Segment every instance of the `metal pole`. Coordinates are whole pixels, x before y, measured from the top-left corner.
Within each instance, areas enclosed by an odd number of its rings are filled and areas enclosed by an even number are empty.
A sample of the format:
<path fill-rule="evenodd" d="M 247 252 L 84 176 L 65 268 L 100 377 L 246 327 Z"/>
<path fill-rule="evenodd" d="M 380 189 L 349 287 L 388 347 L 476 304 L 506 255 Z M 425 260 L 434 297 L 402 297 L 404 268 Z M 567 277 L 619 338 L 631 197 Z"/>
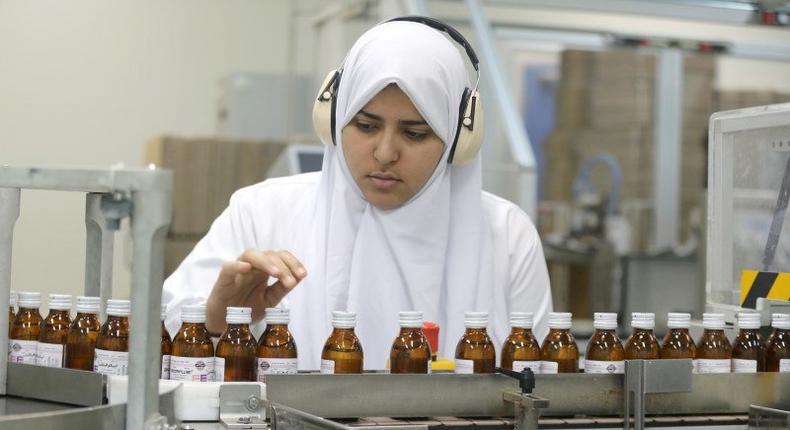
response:
<path fill-rule="evenodd" d="M 9 308 L 11 279 L 13 232 L 16 220 L 18 219 L 20 206 L 20 188 L 0 188 L 0 346 L 8 346 L 9 320 L 7 309 Z M 7 391 L 7 363 L 8 357 L 7 353 L 0 353 L 0 395 L 5 395 Z"/>
<path fill-rule="evenodd" d="M 683 100 L 683 54 L 680 49 L 669 48 L 660 50 L 657 56 L 657 62 L 655 83 L 654 128 L 654 153 L 655 153 L 653 178 L 654 196 L 654 246 L 656 251 L 671 249 L 677 245 L 679 237 L 680 199 L 680 181 L 682 160 L 681 139 Z"/>
<path fill-rule="evenodd" d="M 130 354 L 128 400 L 126 429 L 145 429 L 153 427 L 160 418 L 158 411 L 158 385 L 159 371 L 158 366 L 148 364 L 158 363 L 160 352 L 159 319 L 162 287 L 164 274 L 164 242 L 171 219 L 171 208 L 170 193 L 172 189 L 172 176 L 167 176 L 166 180 L 162 180 L 156 191 L 136 192 L 132 194 L 132 210 L 131 225 L 133 244 L 132 286 L 131 293 L 130 341 L 129 348 L 135 354 Z"/>
<path fill-rule="evenodd" d="M 84 295 L 89 296 L 97 296 L 101 298 L 101 320 L 106 319 L 105 306 L 106 300 L 112 297 L 113 255 L 114 239 L 114 232 L 108 229 L 106 219 L 101 208 L 101 200 L 105 193 L 86 193 L 86 202 L 85 220 L 86 228 L 86 251 L 85 284 Z"/>
<path fill-rule="evenodd" d="M 484 101 L 491 100 L 497 103 L 514 160 L 518 164 L 520 177 L 520 197 L 518 203 L 534 220 L 537 214 L 537 181 L 535 177 L 537 171 L 535 156 L 524 125 L 519 115 L 518 110 L 513 99 L 513 92 L 509 84 L 509 78 L 505 73 L 496 50 L 495 39 L 491 30 L 488 19 L 483 8 L 478 0 L 466 0 L 472 26 L 478 36 L 479 50 L 481 62 L 481 75 L 493 92 Z"/>

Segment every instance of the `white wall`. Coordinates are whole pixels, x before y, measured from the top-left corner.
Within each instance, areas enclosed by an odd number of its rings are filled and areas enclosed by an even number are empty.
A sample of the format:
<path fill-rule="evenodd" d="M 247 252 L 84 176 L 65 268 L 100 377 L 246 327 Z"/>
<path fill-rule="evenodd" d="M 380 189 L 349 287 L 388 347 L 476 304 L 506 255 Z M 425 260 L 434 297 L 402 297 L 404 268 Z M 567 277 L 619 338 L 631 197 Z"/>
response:
<path fill-rule="evenodd" d="M 146 0 L 124 1 L 88 0 L 13 0 L 0 2 L 0 163 L 15 165 L 87 165 L 106 166 L 118 162 L 139 166 L 143 159 L 145 141 L 158 134 L 207 135 L 214 133 L 219 78 L 236 71 L 287 72 L 289 61 L 307 65 L 306 60 L 289 58 L 287 38 L 295 2 L 246 0 Z M 80 294 L 84 284 L 84 198 L 80 193 L 22 192 L 22 213 L 15 231 L 12 289 Z M 122 251 L 126 244 L 120 237 L 117 241 L 115 297 L 129 296 L 128 256 Z"/>

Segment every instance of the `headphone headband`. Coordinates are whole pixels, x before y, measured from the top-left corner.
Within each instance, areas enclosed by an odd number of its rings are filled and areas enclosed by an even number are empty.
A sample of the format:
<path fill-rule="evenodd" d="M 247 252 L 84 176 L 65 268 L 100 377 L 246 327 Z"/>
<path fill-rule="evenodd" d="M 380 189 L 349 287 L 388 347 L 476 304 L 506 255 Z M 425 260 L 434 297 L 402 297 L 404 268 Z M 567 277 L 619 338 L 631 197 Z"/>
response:
<path fill-rule="evenodd" d="M 454 28 L 439 20 L 429 17 L 412 15 L 393 18 L 383 22 L 393 22 L 397 21 L 414 22 L 420 23 L 428 26 L 440 31 L 447 33 L 453 40 L 464 48 L 475 70 L 479 72 L 479 60 L 472 46 L 462 34 Z"/>

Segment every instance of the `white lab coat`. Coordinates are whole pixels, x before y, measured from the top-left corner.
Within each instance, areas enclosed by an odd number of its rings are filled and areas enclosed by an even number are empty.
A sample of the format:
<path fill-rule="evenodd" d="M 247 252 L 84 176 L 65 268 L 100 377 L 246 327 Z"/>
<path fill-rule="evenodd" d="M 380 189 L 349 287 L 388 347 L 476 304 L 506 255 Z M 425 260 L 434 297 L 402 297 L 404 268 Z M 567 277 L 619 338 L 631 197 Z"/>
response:
<path fill-rule="evenodd" d="M 205 302 L 225 261 L 236 259 L 245 249 L 288 250 L 306 264 L 308 274 L 312 270 L 307 262 L 315 260 L 317 251 L 310 244 L 315 233 L 314 204 L 322 173 L 312 173 L 268 180 L 239 190 L 232 196 L 229 206 L 215 221 L 206 235 L 164 284 L 163 303 L 167 304 L 166 326 L 172 335 L 180 328 L 180 306 Z M 499 351 L 510 330 L 508 315 L 511 311 L 535 312 L 535 333 L 540 341 L 547 332 L 547 315 L 553 310 L 547 270 L 539 237 L 533 223 L 523 211 L 513 203 L 483 191 L 481 198 L 486 235 L 479 247 L 490 250 L 481 263 L 490 279 L 479 279 L 479 285 L 472 309 L 447 309 L 449 302 L 444 294 L 437 304 L 437 309 L 421 309 L 429 315 L 437 315 L 441 329 L 439 356 L 452 358 L 457 342 L 462 334 L 463 311 L 489 311 L 488 333 Z M 309 276 L 286 297 L 284 304 L 292 309 L 290 328 L 297 343 L 300 370 L 318 370 L 322 347 L 331 330 L 330 315 L 312 300 L 318 296 L 327 294 L 322 285 L 311 283 Z M 397 333 L 397 327 L 357 327 L 364 351 L 366 369 L 384 369 L 390 346 Z M 397 312 L 404 309 L 402 303 L 377 303 L 377 312 L 392 312 L 397 320 Z M 252 327 L 258 337 L 265 326 L 262 322 Z M 347 308 L 343 303 L 333 302 L 330 307 L 339 310 Z M 451 321 L 442 321 L 442 315 L 450 315 Z"/>

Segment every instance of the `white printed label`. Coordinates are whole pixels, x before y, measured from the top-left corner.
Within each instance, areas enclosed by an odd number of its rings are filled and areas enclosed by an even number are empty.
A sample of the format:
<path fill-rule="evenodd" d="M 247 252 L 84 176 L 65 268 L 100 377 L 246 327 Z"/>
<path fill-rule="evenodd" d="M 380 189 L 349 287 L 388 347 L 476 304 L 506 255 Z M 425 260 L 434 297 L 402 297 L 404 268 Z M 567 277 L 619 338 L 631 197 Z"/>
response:
<path fill-rule="evenodd" d="M 698 360 L 694 359 L 692 361 L 692 371 L 693 373 L 697 373 L 699 372 L 698 367 Z"/>
<path fill-rule="evenodd" d="M 171 356 L 170 377 L 171 380 L 182 381 L 207 382 L 211 382 L 215 380 L 215 357 L 187 357 Z M 223 360 L 223 371 L 224 369 L 224 358 Z"/>
<path fill-rule="evenodd" d="M 170 378 L 170 364 L 171 358 L 170 360 L 171 355 L 162 355 L 161 360 L 161 372 L 160 379 L 166 380 Z"/>
<path fill-rule="evenodd" d="M 472 360 L 459 359 L 455 359 L 455 368 L 454 373 L 459 374 L 474 374 L 474 361 Z"/>
<path fill-rule="evenodd" d="M 13 339 L 9 341 L 9 347 L 8 362 L 28 364 L 36 364 L 37 348 L 38 341 L 20 340 Z"/>
<path fill-rule="evenodd" d="M 533 374 L 537 374 L 541 373 L 541 361 L 537 360 L 538 361 L 513 361 L 512 370 L 520 373 L 523 369 L 528 368 L 532 370 Z"/>
<path fill-rule="evenodd" d="M 783 373 L 787 373 L 790 372 L 790 359 L 780 359 L 779 364 L 779 372 Z"/>
<path fill-rule="evenodd" d="M 540 373 L 545 374 L 557 374 L 558 372 L 558 363 L 553 361 L 542 361 L 541 364 L 541 369 Z"/>
<path fill-rule="evenodd" d="M 60 344 L 55 344 L 39 342 L 37 347 L 36 364 L 40 366 L 59 368 L 63 367 L 63 354 L 64 346 Z"/>
<path fill-rule="evenodd" d="M 256 369 L 257 380 L 260 382 L 265 382 L 265 374 L 293 374 L 297 373 L 297 359 L 293 358 L 257 358 Z M 334 365 L 334 361 L 330 362 Z"/>
<path fill-rule="evenodd" d="M 732 359 L 732 373 L 757 373 L 757 361 L 755 360 L 736 359 Z"/>
<path fill-rule="evenodd" d="M 731 360 L 725 359 L 697 359 L 697 367 L 698 373 L 704 374 L 709 373 L 729 373 L 731 369 Z"/>
<path fill-rule="evenodd" d="M 624 361 L 605 361 L 589 360 L 585 360 L 585 365 L 584 372 L 591 374 L 624 374 Z"/>
<path fill-rule="evenodd" d="M 224 376 L 225 372 L 225 359 L 222 357 L 215 357 L 214 359 L 215 375 L 213 380 L 217 382 L 225 382 Z"/>
<path fill-rule="evenodd" d="M 334 374 L 335 368 L 335 364 L 334 360 L 328 360 L 322 359 L 321 362 L 320 373 L 323 374 Z"/>
<path fill-rule="evenodd" d="M 128 371 L 128 352 L 112 351 L 100 349 L 95 349 L 94 368 L 94 372 L 95 372 L 107 375 L 127 375 Z"/>

